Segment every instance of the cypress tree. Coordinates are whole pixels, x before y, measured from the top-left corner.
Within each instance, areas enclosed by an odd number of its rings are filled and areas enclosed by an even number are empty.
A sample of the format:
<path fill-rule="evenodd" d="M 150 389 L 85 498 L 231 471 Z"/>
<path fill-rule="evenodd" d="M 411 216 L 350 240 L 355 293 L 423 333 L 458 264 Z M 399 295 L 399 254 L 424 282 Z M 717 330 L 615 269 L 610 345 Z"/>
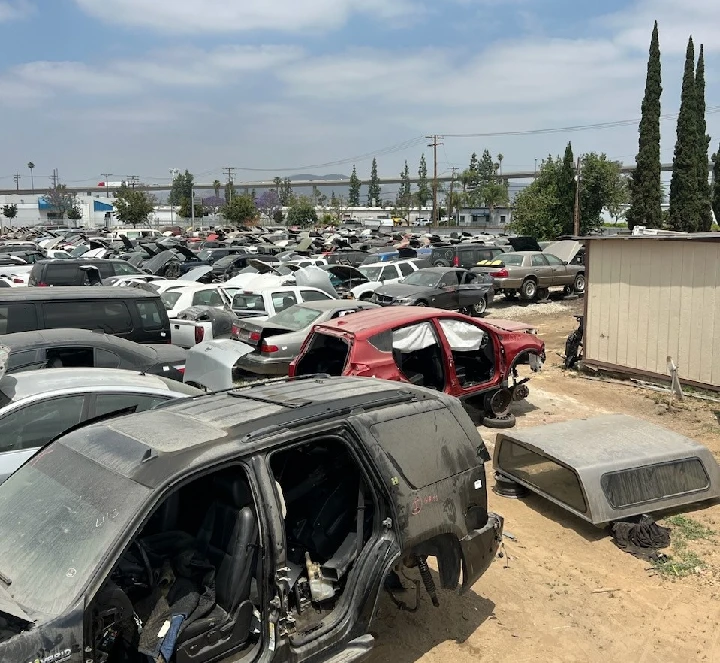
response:
<path fill-rule="evenodd" d="M 348 204 L 351 207 L 356 207 L 360 206 L 360 198 L 361 184 L 357 174 L 355 165 L 353 165 L 353 169 L 349 181 Z"/>
<path fill-rule="evenodd" d="M 377 162 L 375 158 L 373 158 L 371 169 L 371 175 L 368 190 L 368 205 L 369 207 L 381 205 L 381 188 L 378 173 Z"/>
<path fill-rule="evenodd" d="M 674 231 L 695 232 L 698 227 L 698 203 L 697 150 L 698 141 L 696 99 L 694 45 L 691 36 L 688 42 L 682 86 L 680 109 L 677 121 L 677 133 L 670 190 L 669 226 Z"/>
<path fill-rule="evenodd" d="M 707 127 L 706 122 L 705 79 L 704 54 L 703 46 L 701 43 L 695 77 L 698 146 L 697 155 L 698 199 L 698 230 L 704 232 L 710 232 L 712 225 L 711 197 L 712 193 L 708 179 L 708 154 L 710 139 L 706 132 Z"/>
<path fill-rule="evenodd" d="M 641 109 L 641 118 L 639 126 L 639 144 L 635 167 L 630 184 L 631 204 L 626 216 L 629 228 L 639 225 L 656 228 L 662 226 L 662 202 L 663 196 L 661 180 L 660 130 L 661 100 L 662 87 L 661 82 L 661 66 L 658 31 L 657 20 L 654 25 L 649 51 L 645 91 Z"/>
<path fill-rule="evenodd" d="M 556 215 L 564 234 L 573 234 L 574 226 L 573 220 L 574 214 L 575 192 L 576 183 L 575 176 L 576 176 L 574 158 L 571 142 L 568 142 L 562 162 L 560 165 L 557 177 L 557 196 L 558 198 Z"/>
<path fill-rule="evenodd" d="M 720 145 L 717 153 L 713 155 L 713 176 L 712 209 L 715 216 L 715 222 L 720 224 Z"/>

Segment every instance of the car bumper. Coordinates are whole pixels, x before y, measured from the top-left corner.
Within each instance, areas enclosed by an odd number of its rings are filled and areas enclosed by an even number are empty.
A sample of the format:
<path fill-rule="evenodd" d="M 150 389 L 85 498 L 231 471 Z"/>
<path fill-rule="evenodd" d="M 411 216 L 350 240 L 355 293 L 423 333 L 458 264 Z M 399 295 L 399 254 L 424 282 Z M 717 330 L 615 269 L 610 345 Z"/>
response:
<path fill-rule="evenodd" d="M 488 516 L 488 521 L 482 529 L 474 530 L 460 540 L 463 560 L 463 578 L 462 591 L 469 589 L 488 568 L 496 555 L 502 539 L 504 520 L 502 516 L 491 512 Z"/>
<path fill-rule="evenodd" d="M 494 278 L 494 287 L 495 291 L 506 290 L 515 290 L 521 287 L 523 282 L 522 279 L 512 278 Z"/>
<path fill-rule="evenodd" d="M 263 375 L 286 376 L 288 373 L 288 369 L 291 359 L 280 359 L 253 353 L 242 356 L 235 365 L 236 369 L 256 374 Z"/>

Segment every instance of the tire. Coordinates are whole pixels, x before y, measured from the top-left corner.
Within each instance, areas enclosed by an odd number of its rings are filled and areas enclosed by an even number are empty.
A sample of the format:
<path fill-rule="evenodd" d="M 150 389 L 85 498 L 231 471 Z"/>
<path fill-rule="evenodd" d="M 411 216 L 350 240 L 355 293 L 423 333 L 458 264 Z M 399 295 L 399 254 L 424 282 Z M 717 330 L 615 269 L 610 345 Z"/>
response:
<path fill-rule="evenodd" d="M 537 295 L 538 302 L 539 301 L 545 302 L 549 300 L 550 294 L 549 288 L 538 288 Z"/>
<path fill-rule="evenodd" d="M 504 295 L 505 300 L 510 301 L 514 300 L 517 296 L 517 292 L 513 290 L 514 291 L 504 291 L 503 295 Z"/>
<path fill-rule="evenodd" d="M 529 301 L 533 301 L 537 297 L 538 289 L 537 283 L 532 279 L 528 279 L 523 282 L 520 292 L 523 300 Z"/>
<path fill-rule="evenodd" d="M 365 293 L 359 297 L 359 301 L 366 302 L 368 302 L 372 300 L 372 293 Z"/>
<path fill-rule="evenodd" d="M 585 287 L 585 277 L 584 273 L 578 273 L 575 278 L 573 285 L 574 292 L 579 293 L 584 293 Z"/>
<path fill-rule="evenodd" d="M 566 297 L 570 296 L 574 294 L 574 290 L 572 286 L 565 286 L 563 290 L 563 295 Z"/>
<path fill-rule="evenodd" d="M 435 267 L 448 267 L 450 266 L 446 261 L 442 260 L 438 260 L 433 263 L 434 268 Z"/>
<path fill-rule="evenodd" d="M 483 420 L 482 425 L 488 428 L 501 429 L 506 429 L 514 427 L 516 424 L 516 418 L 514 414 L 510 413 L 501 417 L 490 417 L 486 415 Z"/>
<path fill-rule="evenodd" d="M 422 307 L 426 307 L 429 305 L 424 301 L 422 300 L 415 303 L 414 306 Z"/>
<path fill-rule="evenodd" d="M 582 341 L 582 334 L 578 329 L 569 335 L 566 341 L 565 348 L 565 354 L 564 365 L 567 370 L 571 368 L 580 360 L 579 353 Z"/>
<path fill-rule="evenodd" d="M 460 312 L 471 317 L 482 317 L 486 313 L 487 309 L 487 299 L 483 298 L 481 301 L 471 306 L 463 308 Z"/>

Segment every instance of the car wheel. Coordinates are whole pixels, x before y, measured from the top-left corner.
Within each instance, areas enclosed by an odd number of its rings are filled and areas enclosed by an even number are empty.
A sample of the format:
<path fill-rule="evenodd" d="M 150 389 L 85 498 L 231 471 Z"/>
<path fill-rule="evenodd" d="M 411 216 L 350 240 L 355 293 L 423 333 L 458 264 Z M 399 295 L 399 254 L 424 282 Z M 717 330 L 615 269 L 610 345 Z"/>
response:
<path fill-rule="evenodd" d="M 487 302 L 486 298 L 484 298 L 469 308 L 470 314 L 473 316 L 480 317 L 484 315 L 487 309 Z"/>
<path fill-rule="evenodd" d="M 513 290 L 511 291 L 504 291 L 503 295 L 506 300 L 514 300 L 517 296 L 518 292 Z"/>
<path fill-rule="evenodd" d="M 537 283 L 533 279 L 529 279 L 522 283 L 521 290 L 521 295 L 524 300 L 531 301 L 535 299 L 537 295 L 538 289 Z"/>
<path fill-rule="evenodd" d="M 510 413 L 499 417 L 492 417 L 487 415 L 484 417 L 482 425 L 488 428 L 502 429 L 513 428 L 516 424 L 516 418 L 514 414 Z"/>
<path fill-rule="evenodd" d="M 440 260 L 438 260 L 433 263 L 434 268 L 435 267 L 448 267 L 450 266 L 446 261 Z"/>
<path fill-rule="evenodd" d="M 583 293 L 585 289 L 585 275 L 582 273 L 578 273 L 575 278 L 574 285 L 573 283 L 573 288 L 576 293 Z"/>
<path fill-rule="evenodd" d="M 570 296 L 574 294 L 574 290 L 572 286 L 565 286 L 563 290 L 563 295 L 566 297 Z"/>
<path fill-rule="evenodd" d="M 359 297 L 359 301 L 367 302 L 371 301 L 372 297 L 372 293 L 364 293 Z"/>
<path fill-rule="evenodd" d="M 549 300 L 550 293 L 549 288 L 538 288 L 537 293 L 537 297 L 539 301 L 541 301 L 545 302 Z"/>
<path fill-rule="evenodd" d="M 426 307 L 428 306 L 427 302 L 421 300 L 421 301 L 416 302 L 414 305 L 420 307 Z"/>

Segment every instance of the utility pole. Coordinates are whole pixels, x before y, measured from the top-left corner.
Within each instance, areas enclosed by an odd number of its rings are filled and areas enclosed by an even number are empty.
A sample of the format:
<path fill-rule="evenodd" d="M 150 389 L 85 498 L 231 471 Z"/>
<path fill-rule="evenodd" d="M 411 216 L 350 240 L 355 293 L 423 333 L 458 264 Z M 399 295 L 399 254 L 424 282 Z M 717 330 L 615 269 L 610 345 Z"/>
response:
<path fill-rule="evenodd" d="M 433 148 L 433 153 L 434 169 L 432 193 L 433 195 L 433 204 L 432 221 L 433 225 L 437 225 L 438 219 L 438 209 L 437 202 L 438 186 L 437 155 L 437 146 L 445 144 L 438 141 L 442 136 L 434 135 L 425 137 L 433 141 L 427 145 Z"/>
<path fill-rule="evenodd" d="M 175 180 L 179 173 L 179 169 L 175 168 L 169 169 L 171 177 L 171 190 L 169 196 L 169 199 L 172 193 L 172 185 L 174 185 Z M 175 224 L 174 223 L 174 207 L 170 199 L 167 201 L 170 203 L 171 225 Z"/>
<path fill-rule="evenodd" d="M 580 235 L 580 199 L 579 197 L 581 181 L 580 173 L 581 163 L 580 156 L 578 156 L 576 166 L 576 173 L 575 177 L 576 183 L 574 210 L 574 234 L 576 237 Z"/>
<path fill-rule="evenodd" d="M 52 176 L 53 188 L 57 188 L 58 182 L 58 171 L 56 167 L 55 169 L 54 167 Z"/>
<path fill-rule="evenodd" d="M 453 207 L 453 191 L 455 176 L 458 169 L 457 167 L 451 167 L 452 175 L 450 182 L 448 202 L 447 206 L 448 210 L 448 225 L 450 225 L 450 217 L 452 216 L 454 221 L 456 216 L 452 213 Z M 459 225 L 459 222 L 455 224 L 455 225 Z"/>
<path fill-rule="evenodd" d="M 110 197 L 109 192 L 109 178 L 114 174 L 110 173 L 101 173 L 102 178 L 103 176 L 103 181 L 105 182 L 106 192 L 106 197 L 108 198 Z"/>
<path fill-rule="evenodd" d="M 191 187 L 191 225 L 193 232 L 195 229 L 195 198 L 194 183 Z"/>
<path fill-rule="evenodd" d="M 228 190 L 228 198 L 227 203 L 231 202 L 233 189 L 234 177 L 234 171 L 237 169 L 230 167 L 225 167 L 221 170 L 227 174 L 227 181 L 230 186 Z"/>
<path fill-rule="evenodd" d="M 135 186 L 139 183 L 139 176 L 135 175 L 128 175 L 127 178 L 128 182 L 134 190 Z"/>
<path fill-rule="evenodd" d="M 16 185 L 16 189 L 19 193 L 19 185 L 20 177 L 21 177 L 19 173 L 16 173 L 13 177 L 14 180 Z"/>

